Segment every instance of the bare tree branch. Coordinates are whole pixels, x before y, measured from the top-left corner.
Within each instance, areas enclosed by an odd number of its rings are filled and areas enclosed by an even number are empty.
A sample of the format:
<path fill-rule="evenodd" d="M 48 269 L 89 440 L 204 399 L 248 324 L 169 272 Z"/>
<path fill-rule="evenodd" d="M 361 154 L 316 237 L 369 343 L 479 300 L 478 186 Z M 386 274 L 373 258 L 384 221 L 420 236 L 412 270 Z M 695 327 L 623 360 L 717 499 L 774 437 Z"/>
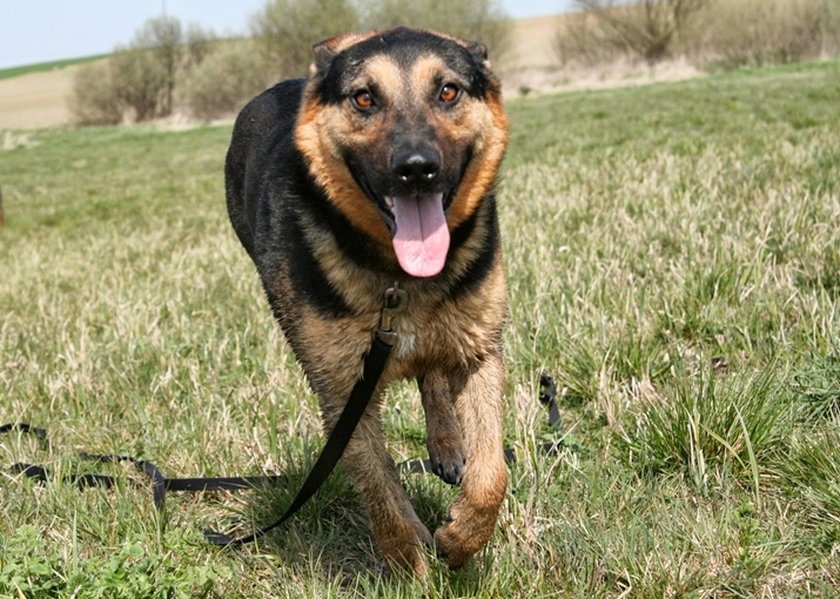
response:
<path fill-rule="evenodd" d="M 684 28 L 690 16 L 709 4 L 710 0 L 640 0 L 636 2 L 621 2 L 617 0 L 577 0 L 576 4 L 584 11 L 594 15 L 613 35 L 612 42 L 640 55 L 651 64 L 670 56 L 675 39 Z"/>

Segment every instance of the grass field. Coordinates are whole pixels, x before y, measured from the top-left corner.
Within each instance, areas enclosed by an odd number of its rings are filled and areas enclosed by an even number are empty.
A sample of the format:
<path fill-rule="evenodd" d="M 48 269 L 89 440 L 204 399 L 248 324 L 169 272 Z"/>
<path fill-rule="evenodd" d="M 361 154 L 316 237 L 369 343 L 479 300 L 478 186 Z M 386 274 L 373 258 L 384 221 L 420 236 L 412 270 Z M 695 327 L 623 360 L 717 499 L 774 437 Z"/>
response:
<path fill-rule="evenodd" d="M 70 66 L 78 65 L 101 59 L 108 55 L 95 55 L 93 56 L 75 58 L 53 61 L 0 69 L 0 80 L 16 77 L 30 73 L 34 73 L 57 70 Z"/>
<path fill-rule="evenodd" d="M 125 453 L 153 461 L 169 476 L 206 476 L 288 471 L 291 487 L 264 493 L 169 495 L 164 514 L 153 510 L 148 487 L 81 490 L 61 481 L 42 486 L 4 472 L 0 477 L 0 597 L 520 597 L 832 597 L 840 586 L 840 113 L 840 63 L 836 61 L 721 75 L 676 83 L 523 99 L 509 104 L 513 133 L 500 197 L 512 310 L 507 335 L 509 371 L 507 441 L 519 454 L 497 531 L 485 552 L 460 572 L 436 565 L 426 583 L 384 579 L 348 479 L 339 471 L 293 522 L 256 545 L 219 551 L 204 544 L 200 529 L 263 522 L 280 512 L 322 443 L 315 403 L 268 311 L 253 269 L 226 221 L 221 169 L 230 127 L 166 132 L 147 127 L 40 132 L 0 153 L 0 177 L 6 216 L 0 236 L 0 421 L 26 421 L 50 430 L 49 449 L 16 432 L 0 437 L 0 466 L 35 461 L 60 474 L 96 471 L 137 478 L 131 467 L 97 467 L 78 459 L 78 451 Z M 422 411 L 413 389 L 393 389 L 384 423 L 396 459 L 423 455 Z M 539 374 L 553 373 L 561 390 L 563 452 L 555 458 L 536 456 L 535 444 L 552 437 L 536 399 Z M 434 478 L 405 477 L 422 520 L 435 527 L 454 493 Z"/>

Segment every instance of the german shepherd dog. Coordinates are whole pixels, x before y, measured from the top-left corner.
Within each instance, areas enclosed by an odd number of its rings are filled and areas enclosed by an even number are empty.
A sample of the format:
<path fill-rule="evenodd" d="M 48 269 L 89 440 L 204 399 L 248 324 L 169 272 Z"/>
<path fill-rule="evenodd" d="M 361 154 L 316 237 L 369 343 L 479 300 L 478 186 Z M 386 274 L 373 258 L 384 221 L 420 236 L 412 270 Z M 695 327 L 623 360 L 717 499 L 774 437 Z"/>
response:
<path fill-rule="evenodd" d="M 451 568 L 461 566 L 489 541 L 506 491 L 507 473 L 503 456 L 503 362 L 502 329 L 508 307 L 493 185 L 507 145 L 507 122 L 501 102 L 499 81 L 491 72 L 484 45 L 423 30 L 397 28 L 360 35 L 348 33 L 314 45 L 314 60 L 306 79 L 284 81 L 253 99 L 237 117 L 225 167 L 227 204 L 233 228 L 258 269 L 271 308 L 319 400 L 325 430 L 331 432 L 357 379 L 380 321 L 384 291 L 396 283 L 408 294 L 407 306 L 393 322 L 398 339 L 372 399 L 341 459 L 366 510 L 378 548 L 387 563 L 423 575 L 427 569 L 424 546 L 432 543 Z M 427 447 L 435 471 L 443 480 L 461 487 L 444 523 L 432 535 L 414 512 L 386 448 L 380 418 L 382 391 L 395 380 L 416 379 L 426 419 Z"/>

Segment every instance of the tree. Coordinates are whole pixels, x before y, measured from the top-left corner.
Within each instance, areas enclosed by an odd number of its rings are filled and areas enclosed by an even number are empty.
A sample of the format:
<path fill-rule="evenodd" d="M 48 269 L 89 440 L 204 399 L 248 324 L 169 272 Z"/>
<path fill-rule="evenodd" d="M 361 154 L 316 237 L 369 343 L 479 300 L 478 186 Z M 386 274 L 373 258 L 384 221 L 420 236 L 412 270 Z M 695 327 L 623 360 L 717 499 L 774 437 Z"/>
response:
<path fill-rule="evenodd" d="M 654 63 L 671 56 L 675 39 L 685 28 L 689 17 L 708 4 L 711 0 L 640 0 L 629 3 L 618 0 L 576 0 L 577 5 L 584 11 L 594 15 L 603 25 L 610 43 L 627 49 L 641 56 L 650 64 Z"/>
<path fill-rule="evenodd" d="M 149 19 L 137 33 L 132 43 L 129 47 L 130 51 L 145 52 L 151 54 L 147 72 L 151 75 L 153 70 L 160 86 L 160 96 L 155 112 L 162 117 L 171 114 L 174 104 L 174 94 L 176 79 L 176 73 L 182 59 L 184 43 L 181 24 L 179 20 L 173 17 L 162 16 L 155 18 Z"/>
<path fill-rule="evenodd" d="M 479 41 L 487 45 L 492 60 L 498 63 L 511 48 L 511 22 L 497 0 L 449 0 L 443 3 L 436 0 L 414 0 L 407 2 L 400 0 L 369 0 L 364 6 L 365 12 L 363 19 L 366 29 L 382 28 L 403 25 L 436 30 L 459 36 L 474 41 Z"/>
<path fill-rule="evenodd" d="M 252 17 L 251 25 L 253 33 L 264 55 L 267 65 L 275 79 L 305 76 L 313 57 L 312 50 L 313 44 L 336 35 L 359 29 L 360 22 L 358 8 L 351 0 L 270 0 L 262 10 Z"/>

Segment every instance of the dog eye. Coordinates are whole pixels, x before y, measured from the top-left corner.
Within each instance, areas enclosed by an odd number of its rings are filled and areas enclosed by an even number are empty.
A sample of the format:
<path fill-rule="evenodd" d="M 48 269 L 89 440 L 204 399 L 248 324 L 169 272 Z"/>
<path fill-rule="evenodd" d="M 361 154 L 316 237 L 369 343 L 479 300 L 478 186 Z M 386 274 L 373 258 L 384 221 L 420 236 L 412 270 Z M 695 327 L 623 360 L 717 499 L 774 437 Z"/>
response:
<path fill-rule="evenodd" d="M 365 110 L 369 109 L 373 107 L 375 103 L 372 94 L 367 90 L 362 90 L 355 93 L 352 98 L 353 102 L 356 107 L 360 109 Z"/>
<path fill-rule="evenodd" d="M 448 83 L 442 87 L 439 96 L 439 100 L 444 103 L 449 103 L 453 102 L 459 98 L 461 90 L 454 84 Z"/>

